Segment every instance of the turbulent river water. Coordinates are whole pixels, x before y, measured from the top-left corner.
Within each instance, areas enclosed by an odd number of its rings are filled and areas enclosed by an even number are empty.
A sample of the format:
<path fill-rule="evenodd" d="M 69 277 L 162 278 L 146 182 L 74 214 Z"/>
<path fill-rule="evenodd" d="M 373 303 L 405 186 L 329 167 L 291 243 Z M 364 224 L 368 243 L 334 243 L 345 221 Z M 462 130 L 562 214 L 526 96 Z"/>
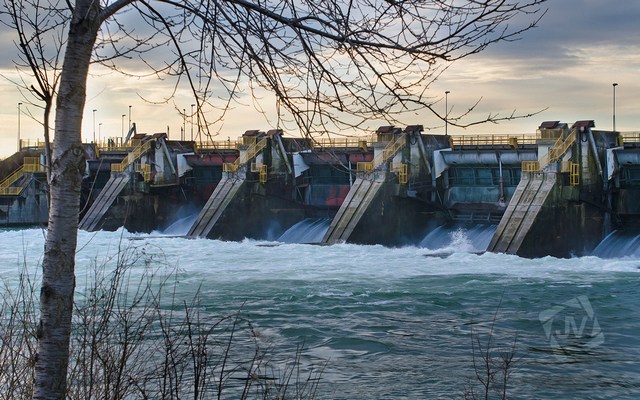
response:
<path fill-rule="evenodd" d="M 433 249 L 422 247 L 391 248 L 345 244 L 329 246 L 275 242 L 228 242 L 157 235 L 142 235 L 119 232 L 80 232 L 77 259 L 78 285 L 90 264 L 114 254 L 122 243 L 141 248 L 148 254 L 156 254 L 178 270 L 177 296 L 187 298 L 200 286 L 202 302 L 209 313 L 225 313 L 241 310 L 271 346 L 271 352 L 287 352 L 304 342 L 303 359 L 310 364 L 325 365 L 316 396 L 325 399 L 383 399 L 462 398 L 465 387 L 475 386 L 473 336 L 486 346 L 495 314 L 492 347 L 506 349 L 515 344 L 516 361 L 509 380 L 509 397 L 521 399 L 640 399 L 640 259 L 632 257 L 600 258 L 593 256 L 568 259 L 551 258 L 527 259 L 509 255 L 477 252 L 462 231 L 455 232 Z M 17 278 L 20 263 L 26 261 L 29 269 L 36 269 L 42 256 L 44 232 L 38 229 L 0 231 L 0 279 L 10 286 Z"/>

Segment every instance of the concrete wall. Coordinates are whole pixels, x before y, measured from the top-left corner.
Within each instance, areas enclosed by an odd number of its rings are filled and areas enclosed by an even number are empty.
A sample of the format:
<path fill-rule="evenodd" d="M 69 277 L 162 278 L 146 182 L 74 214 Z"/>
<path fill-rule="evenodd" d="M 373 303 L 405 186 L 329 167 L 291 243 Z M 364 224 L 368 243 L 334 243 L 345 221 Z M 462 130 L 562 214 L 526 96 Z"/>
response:
<path fill-rule="evenodd" d="M 178 218 L 185 216 L 184 210 L 191 209 L 195 214 L 198 210 L 184 195 L 178 186 L 169 186 L 154 188 L 150 188 L 146 191 L 136 191 L 130 186 L 121 193 L 104 216 L 101 229 L 106 230 L 115 230 L 123 226 L 131 232 L 149 232 L 166 228 Z"/>
<path fill-rule="evenodd" d="M 547 199 L 520 248 L 518 255 L 524 257 L 541 257 L 547 255 L 566 258 L 574 256 L 581 256 L 590 254 L 603 237 L 605 228 L 604 223 L 605 219 L 601 207 L 579 200 L 580 196 L 578 188 L 567 186 L 562 181 L 563 176 L 559 175 L 559 180 Z"/>
<path fill-rule="evenodd" d="M 246 238 L 265 240 L 276 240 L 291 226 L 305 218 L 305 211 L 303 205 L 293 200 L 291 196 L 286 195 L 292 192 L 272 180 L 268 186 L 256 182 L 246 181 L 224 211 L 220 218 L 209 234 L 209 238 L 225 240 L 242 240 Z"/>
<path fill-rule="evenodd" d="M 27 176 L 27 179 L 31 179 L 29 183 L 19 196 L 0 196 L 0 226 L 17 226 L 42 225 L 48 223 L 48 207 L 47 194 L 44 174 L 36 174 L 34 180 Z"/>
<path fill-rule="evenodd" d="M 362 244 L 379 244 L 387 246 L 396 246 L 415 245 L 420 243 L 431 225 L 444 223 L 444 215 L 439 210 L 429 207 L 423 202 L 413 198 L 402 196 L 403 189 L 402 185 L 397 184 L 393 174 L 388 174 L 387 180 L 380 189 L 351 235 L 348 242 Z"/>

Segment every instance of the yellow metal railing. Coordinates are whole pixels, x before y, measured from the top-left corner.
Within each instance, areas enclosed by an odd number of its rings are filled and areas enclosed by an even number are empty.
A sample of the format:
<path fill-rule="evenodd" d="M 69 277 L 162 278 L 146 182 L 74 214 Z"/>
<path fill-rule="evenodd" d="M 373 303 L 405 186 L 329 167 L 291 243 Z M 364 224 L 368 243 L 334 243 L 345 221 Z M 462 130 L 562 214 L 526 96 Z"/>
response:
<path fill-rule="evenodd" d="M 240 145 L 244 145 L 251 146 L 255 145 L 258 141 L 259 136 L 255 135 L 257 136 L 243 136 L 239 138 L 238 143 Z"/>
<path fill-rule="evenodd" d="M 24 188 L 22 187 L 12 187 L 13 184 L 23 177 L 25 172 L 42 172 L 42 166 L 40 163 L 40 157 L 25 157 L 23 161 L 23 165 L 17 169 L 0 183 L 0 195 L 19 195 Z"/>
<path fill-rule="evenodd" d="M 121 163 L 111 164 L 111 172 L 124 172 L 128 166 L 134 162 L 145 153 L 149 150 L 153 141 L 149 140 L 149 141 L 139 145 L 132 150 L 127 155 L 122 161 Z"/>
<path fill-rule="evenodd" d="M 562 138 L 558 138 L 555 145 L 549 152 L 550 154 L 549 163 L 558 161 L 567 151 L 575 141 L 577 136 L 577 130 L 574 129 L 567 137 L 566 139 L 562 140 Z"/>
<path fill-rule="evenodd" d="M 259 173 L 259 182 L 263 184 L 267 182 L 267 178 L 268 168 L 266 164 L 258 164 L 258 163 L 254 161 L 255 162 L 251 162 L 251 166 L 250 168 L 251 172 L 255 173 Z M 237 170 L 237 165 L 236 168 Z"/>
<path fill-rule="evenodd" d="M 196 151 L 208 150 L 229 149 L 237 149 L 240 145 L 244 144 L 243 139 L 235 139 L 237 140 L 217 141 L 209 141 L 205 143 L 197 143 L 196 141 L 195 147 Z"/>
<path fill-rule="evenodd" d="M 522 164 L 522 172 L 536 172 L 541 171 L 540 164 L 538 161 L 523 161 Z"/>
<path fill-rule="evenodd" d="M 366 150 L 375 140 L 364 138 L 323 138 L 315 141 L 316 147 L 323 148 L 361 148 Z"/>
<path fill-rule="evenodd" d="M 357 172 L 366 173 L 372 172 L 386 161 L 395 155 L 406 143 L 406 139 L 404 135 L 396 137 L 396 140 L 390 142 L 381 152 L 377 154 L 371 162 L 358 162 L 356 167 Z"/>
<path fill-rule="evenodd" d="M 25 188 L 21 187 L 8 187 L 6 188 L 1 188 L 0 191 L 0 195 L 15 196 L 19 195 L 22 191 Z"/>
<path fill-rule="evenodd" d="M 151 166 L 152 165 L 144 163 L 146 164 L 136 164 L 134 168 L 135 172 L 139 173 L 142 175 L 145 182 L 150 182 L 151 180 Z"/>
<path fill-rule="evenodd" d="M 268 171 L 267 166 L 268 165 L 262 164 L 259 169 L 259 181 L 261 184 L 265 184 L 267 181 L 267 175 Z"/>
<path fill-rule="evenodd" d="M 374 167 L 373 162 L 357 162 L 357 172 L 362 173 L 374 172 L 373 171 Z"/>
<path fill-rule="evenodd" d="M 540 137 L 536 134 L 480 134 L 476 135 L 451 135 L 450 139 L 452 146 L 489 145 L 505 145 L 516 146 L 519 144 L 536 144 L 536 140 Z"/>
<path fill-rule="evenodd" d="M 392 168 L 392 172 L 396 173 L 397 174 L 399 183 L 404 185 L 408 183 L 408 165 L 405 163 L 398 162 L 400 163 L 393 163 Z"/>
<path fill-rule="evenodd" d="M 374 169 L 381 165 L 390 158 L 394 156 L 405 144 L 405 136 L 401 135 L 396 138 L 396 140 L 392 141 L 384 148 L 382 152 L 377 155 L 372 161 Z"/>
<path fill-rule="evenodd" d="M 12 185 L 20 179 L 24 174 L 24 166 L 21 166 L 10 175 L 1 182 L 0 183 L 0 194 L 4 194 L 4 191 L 10 189 L 11 184 Z"/>
<path fill-rule="evenodd" d="M 267 139 L 268 138 L 264 137 L 257 141 L 252 144 L 250 144 L 246 151 L 232 163 L 223 163 L 223 172 L 236 172 L 240 166 L 246 163 L 250 160 L 256 157 L 257 154 L 266 147 Z"/>
<path fill-rule="evenodd" d="M 239 166 L 238 164 L 232 163 L 223 163 L 223 172 L 235 172 L 238 170 Z"/>
<path fill-rule="evenodd" d="M 541 157 L 536 161 L 522 161 L 522 172 L 538 172 L 543 170 L 548 165 L 561 159 L 563 156 L 575 141 L 577 136 L 577 130 L 575 129 L 565 138 L 559 137 L 554 144 L 552 148 L 549 149 L 548 153 Z"/>
<path fill-rule="evenodd" d="M 23 164 L 24 172 L 43 172 L 43 167 L 40 161 L 40 157 L 25 157 L 23 161 Z"/>
<path fill-rule="evenodd" d="M 375 167 L 377 167 L 387 160 L 395 155 L 406 143 L 406 139 L 405 134 L 397 137 L 395 141 L 390 142 L 383 150 L 382 155 L 382 160 L 375 160 L 374 158 Z"/>
<path fill-rule="evenodd" d="M 556 139 L 564 134 L 565 130 L 565 128 L 543 128 L 537 130 L 537 134 L 539 139 Z"/>
<path fill-rule="evenodd" d="M 242 164 L 256 157 L 256 155 L 266 147 L 267 139 L 266 137 L 258 141 L 254 144 L 249 147 L 245 153 L 244 157 L 239 157 L 236 161 L 237 163 Z"/>
<path fill-rule="evenodd" d="M 45 141 L 43 140 L 37 139 L 31 140 L 33 139 L 20 139 L 19 146 L 20 144 L 20 149 L 29 148 L 45 149 Z"/>
<path fill-rule="evenodd" d="M 128 144 L 123 143 L 123 139 L 120 137 L 113 138 L 104 138 L 96 144 L 99 151 L 111 151 L 120 150 L 120 151 L 133 149 L 137 146 L 132 143 Z M 137 139 L 137 145 L 139 145 L 139 139 Z"/>
<path fill-rule="evenodd" d="M 577 163 L 571 163 L 570 166 L 570 185 L 573 186 L 577 186 L 579 185 L 580 177 L 580 165 Z"/>
<path fill-rule="evenodd" d="M 623 143 L 621 144 L 628 143 L 634 143 L 640 142 L 640 131 L 631 131 L 629 132 L 621 132 L 620 135 L 620 139 L 621 139 Z"/>

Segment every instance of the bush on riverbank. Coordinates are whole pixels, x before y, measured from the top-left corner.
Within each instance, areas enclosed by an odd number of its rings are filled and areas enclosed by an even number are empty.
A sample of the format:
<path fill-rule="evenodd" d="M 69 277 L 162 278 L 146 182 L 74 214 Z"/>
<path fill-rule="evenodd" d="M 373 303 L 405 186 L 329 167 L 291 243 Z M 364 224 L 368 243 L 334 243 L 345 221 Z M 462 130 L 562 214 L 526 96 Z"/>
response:
<path fill-rule="evenodd" d="M 178 279 L 175 273 L 166 273 L 166 269 L 151 266 L 158 261 L 132 246 L 117 253 L 115 259 L 95 264 L 76 296 L 70 349 L 71 353 L 68 375 L 68 399 L 175 399 L 179 398 L 202 399 L 219 398 L 258 399 L 314 398 L 322 371 L 301 363 L 301 348 L 288 357 L 276 357 L 263 342 L 258 331 L 240 312 L 222 316 L 212 316 L 200 302 L 199 290 L 188 300 L 179 299 L 176 293 Z M 0 299 L 0 399 L 31 398 L 36 346 L 38 276 L 23 268 L 16 285 L 4 283 Z"/>

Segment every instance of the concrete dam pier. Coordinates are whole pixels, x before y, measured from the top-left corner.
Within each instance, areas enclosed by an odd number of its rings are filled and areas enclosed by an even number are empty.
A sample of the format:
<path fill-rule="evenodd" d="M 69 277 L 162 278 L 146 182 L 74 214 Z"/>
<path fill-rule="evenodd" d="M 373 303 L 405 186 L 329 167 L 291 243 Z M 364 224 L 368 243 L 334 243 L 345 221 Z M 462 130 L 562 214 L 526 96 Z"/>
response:
<path fill-rule="evenodd" d="M 596 130 L 594 121 L 586 120 L 570 124 L 557 121 L 542 122 L 535 134 L 452 136 L 424 133 L 421 125 L 403 127 L 381 126 L 372 137 L 354 139 L 316 140 L 286 137 L 281 130 L 247 130 L 239 140 L 205 144 L 171 140 L 164 134 L 137 134 L 135 124 L 123 143 L 85 144 L 87 168 L 83 183 L 80 228 L 87 231 L 125 229 L 143 232 L 162 231 L 172 226 L 173 233 L 193 237 L 227 240 L 253 239 L 295 241 L 296 235 L 321 244 L 351 243 L 396 246 L 410 245 L 439 248 L 442 232 L 464 231 L 478 235 L 477 250 L 514 254 L 526 257 L 588 255 L 612 232 L 640 233 L 640 134 Z M 42 148 L 24 146 L 22 151 L 0 163 L 0 224 L 7 226 L 45 224 L 47 219 L 47 187 Z M 175 232 L 175 222 L 180 220 L 182 228 Z"/>

